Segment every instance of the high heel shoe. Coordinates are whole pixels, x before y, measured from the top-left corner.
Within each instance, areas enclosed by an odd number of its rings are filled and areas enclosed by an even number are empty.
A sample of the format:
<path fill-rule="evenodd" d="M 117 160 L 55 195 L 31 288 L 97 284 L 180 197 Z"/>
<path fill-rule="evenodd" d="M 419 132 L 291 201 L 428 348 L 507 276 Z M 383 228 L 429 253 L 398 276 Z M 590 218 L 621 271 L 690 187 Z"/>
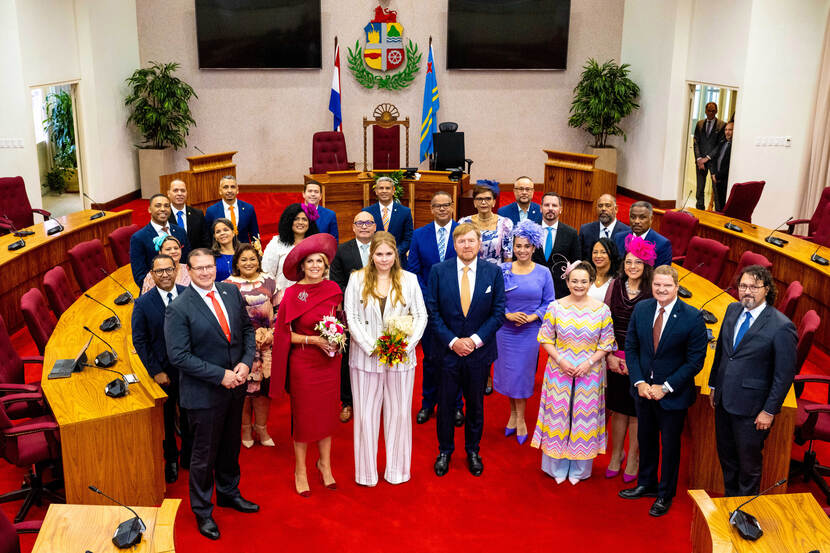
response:
<path fill-rule="evenodd" d="M 316 466 L 318 470 L 321 482 L 326 488 L 332 490 L 336 490 L 337 486 L 336 482 L 333 481 L 332 483 L 328 484 L 325 483 L 325 480 L 321 469 L 319 459 L 316 464 Z"/>
<path fill-rule="evenodd" d="M 516 433 L 517 429 L 515 427 L 513 428 L 505 427 L 504 432 L 504 437 L 508 437 Z"/>
<path fill-rule="evenodd" d="M 297 477 L 295 474 L 295 492 L 302 497 L 306 498 L 310 497 L 311 493 L 310 489 L 305 489 L 307 490 L 301 491 L 299 490 L 297 484 Z"/>
<path fill-rule="evenodd" d="M 253 427 L 249 424 L 243 424 L 241 429 L 242 435 L 241 441 L 242 445 L 246 448 L 250 448 L 254 445 L 254 441 L 251 432 Z"/>
<path fill-rule="evenodd" d="M 621 459 L 620 462 L 620 466 L 621 467 L 616 470 L 607 469 L 605 475 L 606 478 L 609 479 L 614 478 L 619 475 L 621 469 L 623 464 L 623 462 L 625 459 L 625 453 L 624 451 Z"/>
<path fill-rule="evenodd" d="M 275 443 L 268 433 L 266 425 L 254 425 L 254 430 L 260 442 L 263 446 L 270 447 L 274 447 Z"/>
<path fill-rule="evenodd" d="M 524 433 L 526 434 L 517 434 L 516 437 L 517 441 L 519 445 L 524 445 L 524 444 L 528 438 L 529 433 Z"/>
<path fill-rule="evenodd" d="M 633 482 L 638 479 L 638 474 L 630 475 L 624 472 L 623 475 L 623 482 L 625 483 L 629 483 Z"/>

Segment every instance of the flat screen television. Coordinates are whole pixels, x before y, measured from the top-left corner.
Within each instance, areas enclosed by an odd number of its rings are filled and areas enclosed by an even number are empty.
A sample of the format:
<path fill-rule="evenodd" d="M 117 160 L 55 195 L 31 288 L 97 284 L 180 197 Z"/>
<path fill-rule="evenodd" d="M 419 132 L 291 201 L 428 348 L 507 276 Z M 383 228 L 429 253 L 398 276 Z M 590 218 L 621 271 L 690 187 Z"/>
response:
<path fill-rule="evenodd" d="M 321 0 L 195 0 L 199 68 L 245 68 L 252 69 L 275 68 L 321 68 Z"/>
<path fill-rule="evenodd" d="M 570 0 L 448 0 L 447 69 L 495 70 L 500 69 L 527 70 L 566 70 L 570 9 Z"/>

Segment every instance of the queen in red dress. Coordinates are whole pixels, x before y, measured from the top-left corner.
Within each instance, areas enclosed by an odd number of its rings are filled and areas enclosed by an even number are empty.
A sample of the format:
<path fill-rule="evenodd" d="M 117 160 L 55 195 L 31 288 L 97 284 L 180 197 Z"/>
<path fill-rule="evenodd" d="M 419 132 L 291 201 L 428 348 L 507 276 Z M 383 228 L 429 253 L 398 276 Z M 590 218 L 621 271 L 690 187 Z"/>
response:
<path fill-rule="evenodd" d="M 275 367 L 287 367 L 286 387 L 290 397 L 291 409 L 291 423 L 295 455 L 295 485 L 297 493 L 305 497 L 310 495 L 307 473 L 306 461 L 308 442 L 317 442 L 320 457 L 316 464 L 326 488 L 337 489 L 331 468 L 331 437 L 339 419 L 340 371 L 341 357 L 337 347 L 330 344 L 313 328 L 326 316 L 336 316 L 342 300 L 342 293 L 338 285 L 326 278 L 330 262 L 336 252 L 337 243 L 331 235 L 322 233 L 304 239 L 287 255 L 283 268 L 286 279 L 297 282 L 286 290 L 279 308 L 275 333 Z"/>

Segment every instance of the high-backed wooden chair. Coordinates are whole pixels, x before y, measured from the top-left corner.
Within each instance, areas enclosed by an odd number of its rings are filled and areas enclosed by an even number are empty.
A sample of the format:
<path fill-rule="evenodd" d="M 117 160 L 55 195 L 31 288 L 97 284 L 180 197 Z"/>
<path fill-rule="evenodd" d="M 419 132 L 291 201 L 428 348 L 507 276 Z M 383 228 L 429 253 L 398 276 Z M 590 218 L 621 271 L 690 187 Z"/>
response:
<path fill-rule="evenodd" d="M 389 103 L 382 103 L 375 107 L 373 114 L 374 119 L 363 118 L 364 150 L 364 158 L 363 163 L 364 171 L 368 170 L 367 149 L 367 129 L 372 126 L 373 140 L 373 170 L 396 170 L 401 168 L 400 161 L 400 127 L 404 126 L 406 130 L 405 163 L 404 167 L 409 167 L 409 129 L 410 121 L 408 117 L 403 120 L 399 120 L 400 115 L 397 107 Z"/>

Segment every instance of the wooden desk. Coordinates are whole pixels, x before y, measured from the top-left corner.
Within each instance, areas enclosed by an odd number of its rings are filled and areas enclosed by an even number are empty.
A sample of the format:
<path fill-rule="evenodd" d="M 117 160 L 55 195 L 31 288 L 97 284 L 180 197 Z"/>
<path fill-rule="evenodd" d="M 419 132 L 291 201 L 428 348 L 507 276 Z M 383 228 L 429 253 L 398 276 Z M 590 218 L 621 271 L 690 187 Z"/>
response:
<path fill-rule="evenodd" d="M 203 211 L 219 199 L 219 185 L 221 178 L 227 175 L 236 177 L 236 165 L 232 159 L 237 151 L 224 152 L 188 157 L 189 170 L 159 176 L 159 192 L 166 195 L 169 189 L 170 182 L 174 180 L 181 180 L 186 183 L 188 194 L 188 204 Z"/>
<path fill-rule="evenodd" d="M 584 223 L 596 220 L 596 212 L 595 201 L 603 194 L 616 195 L 617 174 L 595 168 L 596 155 L 550 150 L 543 150 L 547 155 L 544 171 L 544 192 L 555 192 L 561 196 L 564 206 L 561 216 L 559 220 L 577 229 Z"/>
<path fill-rule="evenodd" d="M 374 181 L 369 173 L 354 171 L 337 171 L 324 174 L 304 175 L 305 182 L 312 180 L 321 183 L 322 189 L 321 205 L 336 212 L 341 243 L 354 238 L 352 226 L 354 215 L 377 200 L 372 187 Z M 452 195 L 454 206 L 454 219 L 458 217 L 458 207 L 462 191 L 469 183 L 469 175 L 464 174 L 460 182 L 449 181 L 449 171 L 420 171 L 421 180 L 405 180 L 401 182 L 405 192 L 399 202 L 412 209 L 414 229 L 433 221 L 430 205 L 432 194 L 438 191 L 446 191 Z"/>
<path fill-rule="evenodd" d="M 689 488 L 701 488 L 713 493 L 723 494 L 724 490 L 722 473 L 716 449 L 714 412 L 709 403 L 709 391 L 708 380 L 711 372 L 715 351 L 713 341 L 707 351 L 704 369 L 695 377 L 695 384 L 701 389 L 696 402 L 689 410 L 686 430 L 689 436 L 690 452 L 690 477 Z M 780 411 L 776 417 L 770 434 L 765 443 L 761 488 L 763 489 L 788 476 L 796 409 L 796 402 L 792 386 Z M 687 275 L 680 283 L 691 291 L 693 296 L 683 301 L 699 309 L 709 298 L 716 298 L 705 306 L 718 318 L 718 322 L 707 327 L 711 328 L 716 339 L 720 331 L 724 313 L 729 304 L 735 301 L 731 295 L 724 293 L 716 297 L 722 290 L 711 282 L 675 264 L 681 278 Z M 786 492 L 786 484 L 774 490 L 778 494 Z"/>
<path fill-rule="evenodd" d="M 830 551 L 830 520 L 810 493 L 768 495 L 760 497 L 741 509 L 757 518 L 764 533 L 762 537 L 755 541 L 744 540 L 728 521 L 731 512 L 749 497 L 712 498 L 703 490 L 695 489 L 687 491 L 697 507 L 693 514 L 691 534 L 692 550 L 697 553 L 806 553 L 811 550 Z"/>
<path fill-rule="evenodd" d="M 109 279 L 104 279 L 89 290 L 89 294 L 112 308 L 119 316 L 122 327 L 104 334 L 97 329 L 100 322 L 112 314 L 82 295 L 62 316 L 46 347 L 42 379 L 43 391 L 59 425 L 67 503 L 108 504 L 107 499 L 87 489 L 91 484 L 126 504 L 149 506 L 160 504 L 164 497 L 165 485 L 163 471 L 163 404 L 167 396 L 148 374 L 133 348 L 131 337 L 131 323 L 132 303 L 122 306 L 115 306 L 111 300 L 124 291 Z M 58 358 L 74 358 L 88 338 L 83 325 L 88 326 L 110 343 L 118 354 L 118 362 L 111 368 L 124 373 L 134 373 L 140 381 L 129 386 L 129 393 L 123 398 L 110 398 L 103 393 L 106 384 L 119 376 L 111 372 L 90 367 L 65 379 L 48 380 L 47 375 Z M 131 278 L 130 266 L 123 266 L 112 275 L 137 297 L 139 291 Z M 87 351 L 90 364 L 98 354 L 108 348 L 94 337 Z"/>
<path fill-rule="evenodd" d="M 770 234 L 771 229 L 729 218 L 715 213 L 691 209 L 686 209 L 699 219 L 698 236 L 716 240 L 730 247 L 723 277 L 719 284 L 723 287 L 728 286 L 743 252 L 747 250 L 766 256 L 773 265 L 773 274 L 779 294 L 783 294 L 790 282 L 797 280 L 802 283 L 804 290 L 796 315 L 796 321 L 808 310 L 815 309 L 823 321 L 830 321 L 830 266 L 821 266 L 809 260 L 811 256 L 816 250 L 817 244 L 777 231 L 775 235 L 789 241 L 782 249 L 763 240 Z M 830 353 L 830 324 L 821 324 L 815 334 L 815 343 Z M 727 230 L 723 225 L 731 220 L 744 229 L 742 233 Z M 664 210 L 655 210 L 655 227 L 658 232 Z M 830 249 L 823 248 L 817 253 L 830 260 Z"/>
<path fill-rule="evenodd" d="M 120 552 L 111 541 L 117 525 L 134 516 L 126 509 L 119 506 L 98 506 L 63 504 L 50 505 L 31 553 L 83 552 L 88 550 L 95 553 Z M 136 547 L 128 549 L 134 553 L 169 553 L 175 551 L 174 534 L 174 523 L 181 499 L 165 499 L 159 507 L 133 507 L 147 526 L 141 541 Z"/>
<path fill-rule="evenodd" d="M 27 245 L 20 250 L 11 251 L 7 249 L 8 245 L 20 239 L 11 234 L 0 236 L 0 273 L 3 277 L 0 281 L 0 313 L 12 333 L 22 327 L 24 323 L 20 309 L 20 297 L 31 288 L 41 286 L 44 273 L 58 265 L 64 266 L 72 286 L 78 289 L 73 272 L 69 266 L 67 251 L 79 243 L 97 238 L 101 240 L 105 246 L 104 250 L 110 268 L 115 266 L 110 250 L 107 246 L 109 242 L 108 235 L 117 228 L 131 224 L 132 210 L 120 212 L 107 212 L 104 217 L 92 221 L 88 218 L 98 211 L 87 210 L 56 218 L 66 229 L 51 236 L 47 235 L 43 222 L 26 229 L 33 231 L 34 235 L 23 237 Z"/>

